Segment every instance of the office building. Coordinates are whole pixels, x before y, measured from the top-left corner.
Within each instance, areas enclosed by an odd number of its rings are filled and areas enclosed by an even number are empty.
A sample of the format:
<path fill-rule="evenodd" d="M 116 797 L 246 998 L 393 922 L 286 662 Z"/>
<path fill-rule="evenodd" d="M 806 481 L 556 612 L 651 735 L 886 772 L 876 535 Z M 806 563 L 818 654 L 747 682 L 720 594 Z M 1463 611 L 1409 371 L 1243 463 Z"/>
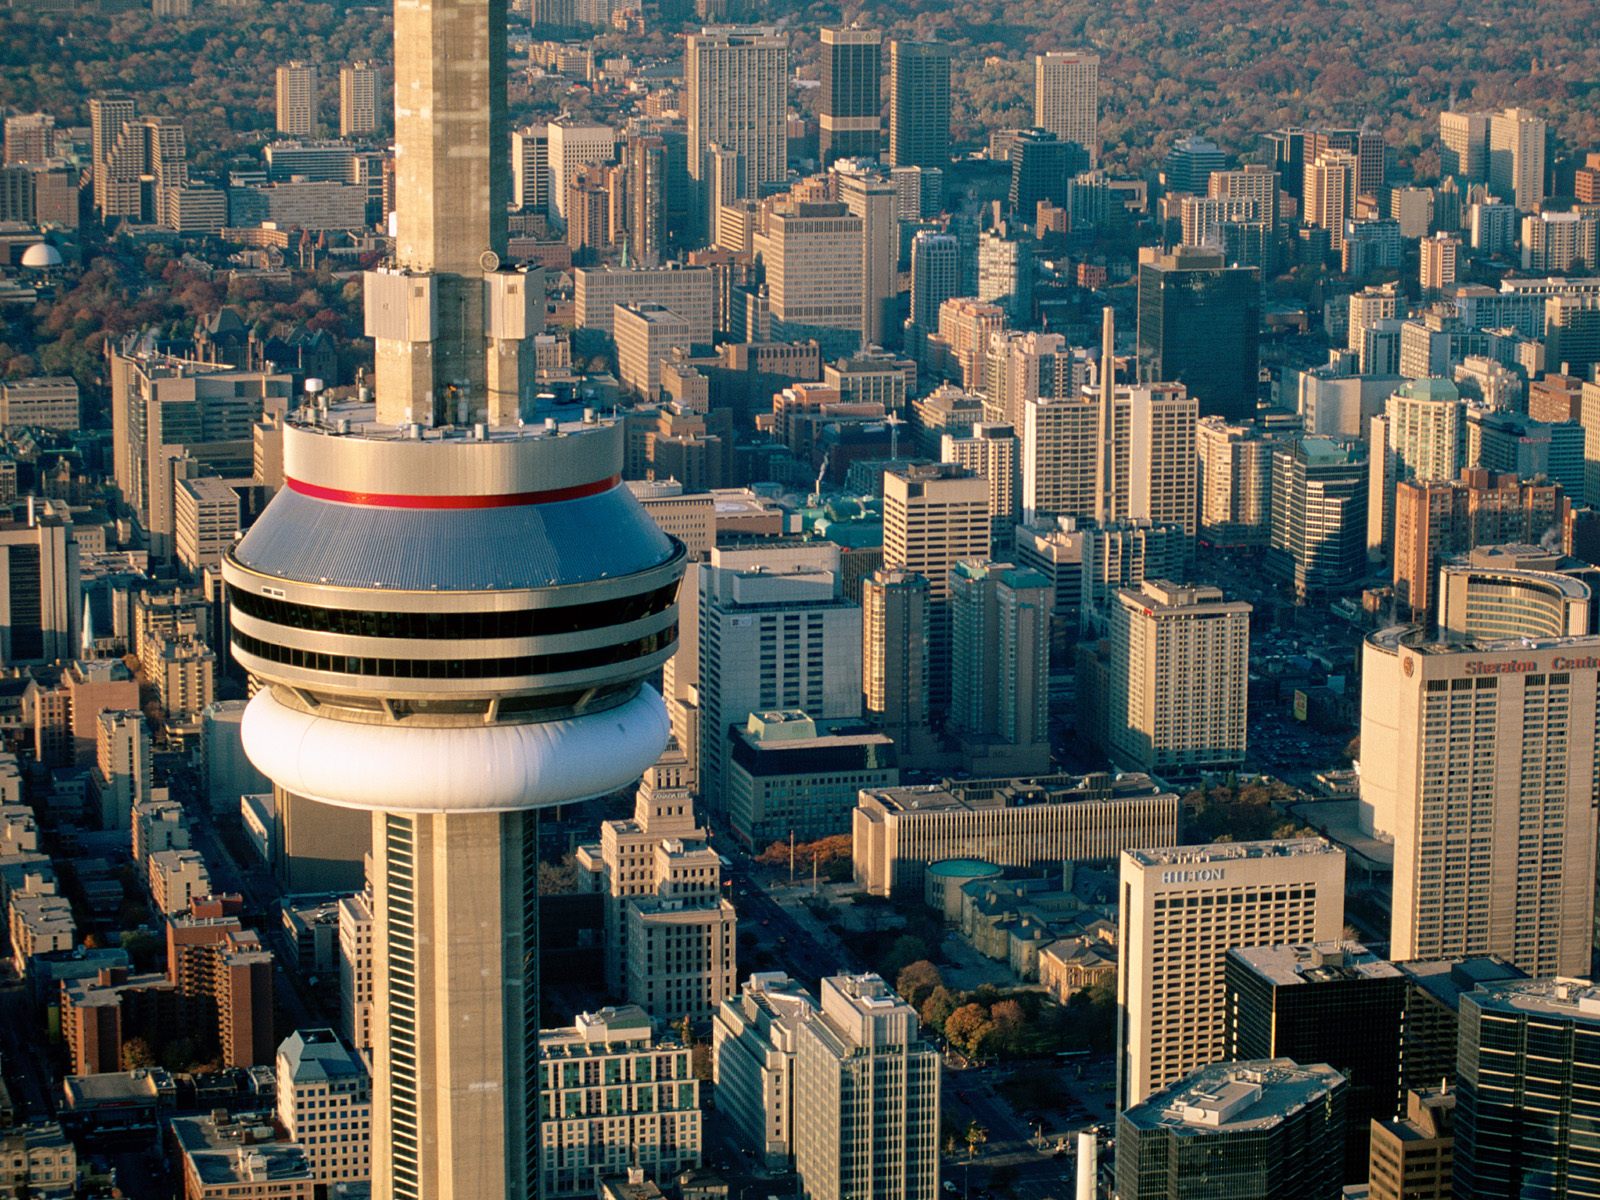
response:
<path fill-rule="evenodd" d="M 1513 107 L 1490 115 L 1488 119 L 1487 169 L 1490 193 L 1512 204 L 1521 212 L 1538 212 L 1545 200 L 1547 124 L 1527 110 Z"/>
<path fill-rule="evenodd" d="M 755 972 L 719 1007 L 713 1025 L 713 1061 L 719 1113 L 728 1120 L 739 1143 L 769 1169 L 786 1170 L 792 1165 L 796 1137 L 795 1080 L 796 1044 L 800 1025 L 816 1015 L 816 1000 L 796 982 L 780 972 Z"/>
<path fill-rule="evenodd" d="M 959 240 L 951 234 L 922 231 L 917 234 L 911 244 L 911 279 L 910 322 L 925 335 L 931 335 L 938 330 L 940 310 L 944 302 L 959 295 L 961 290 L 962 254 Z"/>
<path fill-rule="evenodd" d="M 930 588 L 926 576 L 902 570 L 880 569 L 862 582 L 862 709 L 866 720 L 889 736 L 904 754 L 929 731 L 929 703 L 928 658 L 931 633 Z"/>
<path fill-rule="evenodd" d="M 1453 1086 L 1457 1078 L 1461 998 L 1482 987 L 1509 980 L 1527 979 L 1526 974 L 1501 958 L 1493 956 L 1468 956 L 1395 963 L 1407 979 L 1406 1005 L 1402 1028 L 1401 1083 L 1407 1091 Z"/>
<path fill-rule="evenodd" d="M 1254 416 L 1257 394 L 1258 346 L 1260 315 L 1260 272 L 1252 267 L 1227 267 L 1220 252 L 1203 248 L 1180 247 L 1172 254 L 1141 250 L 1138 283 L 1138 353 L 1148 379 L 1182 383 L 1199 402 L 1200 415 L 1222 415 L 1233 421 Z"/>
<path fill-rule="evenodd" d="M 174 551 L 177 562 L 196 579 L 207 569 L 217 569 L 223 556 L 241 530 L 244 507 L 241 491 L 253 488 L 250 479 L 222 479 L 215 475 L 176 481 L 174 488 Z"/>
<path fill-rule="evenodd" d="M 1212 141 L 1203 137 L 1191 135 L 1176 140 L 1167 154 L 1164 167 L 1165 187 L 1168 193 L 1184 193 L 1201 197 L 1208 195 L 1212 173 L 1226 171 L 1228 156 Z M 1040 123 L 1036 113 L 1035 124 Z"/>
<path fill-rule="evenodd" d="M 538 1195 L 543 1198 L 594 1197 L 600 1176 L 637 1170 L 656 1184 L 668 1184 L 682 1171 L 699 1166 L 702 1158 L 702 1122 L 698 1082 L 690 1069 L 691 1050 L 670 1035 L 655 1035 L 650 1017 L 637 1006 L 626 1005 L 578 1015 L 572 1027 L 539 1030 L 536 1069 L 538 1074 L 539 1150 Z"/>
<path fill-rule="evenodd" d="M 787 126 L 788 48 L 786 36 L 773 27 L 711 26 L 687 36 L 685 46 L 685 108 L 688 124 L 688 174 L 695 190 L 695 228 L 714 229 L 714 204 L 725 199 L 759 199 L 763 185 L 784 180 L 787 170 Z M 715 191 L 713 163 L 718 153 L 730 156 L 735 178 L 730 181 L 731 195 L 720 198 Z"/>
<path fill-rule="evenodd" d="M 880 154 L 882 34 L 880 30 L 838 26 L 822 28 L 821 88 L 819 102 L 819 158 L 824 169 L 840 158 L 877 158 Z"/>
<path fill-rule="evenodd" d="M 378 101 L 379 71 L 373 63 L 357 62 L 340 67 L 340 137 L 345 139 L 360 138 L 377 133 L 379 126 L 380 106 Z"/>
<path fill-rule="evenodd" d="M 752 713 L 744 729 L 733 732 L 728 793 L 728 812 L 731 829 L 745 847 L 756 852 L 787 838 L 809 841 L 848 832 L 858 792 L 863 788 L 892 787 L 899 783 L 897 748 L 884 733 L 858 722 L 826 722 L 821 727 L 804 712 Z"/>
<path fill-rule="evenodd" d="M 1018 473 L 1018 442 L 1011 426 L 982 422 L 973 424 L 970 436 L 962 437 L 946 433 L 941 438 L 940 461 L 955 463 L 988 481 L 990 495 L 989 502 L 994 544 L 1001 545 L 1009 543 L 1019 514 Z"/>
<path fill-rule="evenodd" d="M 689 322 L 692 345 L 711 345 L 715 323 L 717 283 L 713 271 L 707 267 L 599 267 L 574 269 L 574 319 L 578 328 L 598 330 L 613 335 L 615 307 L 619 304 L 658 303 Z"/>
<path fill-rule="evenodd" d="M 946 44 L 897 40 L 889 42 L 890 78 L 889 123 L 889 164 L 894 167 L 918 167 L 944 169 L 950 161 L 950 90 L 951 50 Z"/>
<path fill-rule="evenodd" d="M 1401 1100 L 1400 1061 L 1407 982 L 1404 973 L 1356 942 L 1338 942 L 1329 944 L 1244 947 L 1228 951 L 1224 969 L 1229 1059 L 1287 1058 L 1299 1063 L 1327 1063 L 1345 1077 L 1347 1137 L 1343 1178 L 1349 1183 L 1367 1178 L 1373 1123 L 1394 1118 Z"/>
<path fill-rule="evenodd" d="M 1087 155 L 1086 170 L 1098 167 L 1100 145 L 1098 131 L 1099 95 L 1099 55 L 1078 51 L 1052 51 L 1035 56 L 1033 125 L 1053 134 L 1063 142 L 1076 143 Z"/>
<path fill-rule="evenodd" d="M 1125 1200 L 1194 1200 L 1221 1195 L 1267 1200 L 1337 1200 L 1342 1194 L 1342 1172 L 1348 1088 L 1343 1076 L 1326 1064 L 1300 1066 L 1288 1057 L 1204 1066 L 1117 1116 L 1114 1194 Z"/>
<path fill-rule="evenodd" d="M 1531 980 L 1492 984 L 1462 998 L 1452 1195 L 1458 1200 L 1474 1200 L 1541 1193 L 1553 1196 L 1581 1196 L 1600 1175 L 1600 1149 L 1591 1133 L 1600 1117 L 1600 1103 L 1586 1081 L 1600 1065 L 1600 994 L 1585 978 Z"/>
<path fill-rule="evenodd" d="M 1416 626 L 1397 626 L 1368 637 L 1362 653 L 1361 826 L 1394 844 L 1391 955 L 1397 960 L 1497 953 L 1530 975 L 1579 974 L 1587 969 L 1593 918 L 1596 822 L 1592 801 L 1600 637 L 1526 641 L 1430 642 Z"/>
<path fill-rule="evenodd" d="M 1299 594 L 1345 587 L 1356 581 L 1367 567 L 1368 465 L 1366 448 L 1362 443 L 1315 436 L 1299 436 L 1273 450 L 1272 528 L 1267 567 L 1292 585 Z"/>
<path fill-rule="evenodd" d="M 4 166 L 43 162 L 56 156 L 57 133 L 55 116 L 42 112 L 7 116 L 4 121 Z"/>
<path fill-rule="evenodd" d="M 1404 1116 L 1373 1119 L 1370 1129 L 1369 1200 L 1452 1200 L 1456 1095 L 1451 1091 L 1437 1089 L 1424 1091 L 1408 1090 Z"/>
<path fill-rule="evenodd" d="M 798 709 L 821 721 L 859 717 L 861 700 L 861 610 L 842 595 L 840 548 L 828 542 L 712 549 L 710 562 L 696 567 L 698 618 L 693 651 L 697 658 L 700 721 L 698 758 L 702 798 L 720 812 L 727 810 L 728 767 L 734 731 L 745 726 L 751 713 Z"/>
<path fill-rule="evenodd" d="M 1047 578 L 1009 563 L 963 559 L 949 570 L 951 638 L 951 698 L 948 727 L 961 739 L 966 756 L 988 773 L 1028 774 L 1047 770 L 1050 762 L 1049 689 L 1050 619 L 1055 597 Z"/>
<path fill-rule="evenodd" d="M 69 432 L 79 429 L 80 419 L 79 389 L 76 381 L 70 377 L 33 377 L 10 380 L 0 384 L 0 427 L 7 430 L 32 427 Z"/>
<path fill-rule="evenodd" d="M 826 977 L 821 981 L 819 1009 L 797 1025 L 794 1070 L 794 1107 L 804 1117 L 795 1128 L 795 1163 L 802 1200 L 842 1200 L 869 1195 L 889 1200 L 935 1200 L 939 1195 L 941 1054 L 922 1038 L 917 1012 L 876 975 Z"/>
<path fill-rule="evenodd" d="M 608 987 L 659 1020 L 706 1019 L 733 990 L 735 975 L 735 918 L 731 904 L 721 896 L 720 857 L 708 846 L 708 830 L 695 824 L 687 757 L 673 745 L 658 763 L 647 769 L 637 792 L 633 819 L 602 822 L 599 846 L 579 848 L 579 865 L 594 873 L 598 889 L 603 893 L 605 976 Z"/>
<path fill-rule="evenodd" d="M 1030 323 L 1033 313 L 1035 273 L 1035 254 L 1033 242 L 1003 226 L 985 231 L 978 244 L 978 300 L 999 305 L 1006 311 L 1009 320 L 1019 325 Z"/>
<path fill-rule="evenodd" d="M 519 213 L 547 213 L 551 203 L 548 124 L 533 124 L 513 131 L 511 167 L 512 175 L 512 204 Z"/>
<path fill-rule="evenodd" d="M 626 149 L 626 178 L 627 188 L 625 230 L 630 258 L 647 266 L 660 264 L 669 237 L 675 233 L 670 211 L 675 191 L 674 166 L 681 172 L 681 164 L 674 163 L 674 155 L 667 138 L 656 133 L 630 136 Z"/>
<path fill-rule="evenodd" d="M 1118 1109 L 1134 1106 L 1198 1067 L 1225 1058 L 1227 1038 L 1224 977 L 1226 952 L 1240 946 L 1334 941 L 1343 933 L 1345 853 L 1319 838 L 1125 850 L 1121 856 L 1119 956 Z"/>
<path fill-rule="evenodd" d="M 36 505 L 30 497 L 28 517 L 23 520 L 0 520 L 0 629 L 0 663 L 8 666 L 69 660 L 79 652 L 82 611 L 79 552 L 70 516 L 53 504 Z"/>
<path fill-rule="evenodd" d="M 1032 227 L 1041 202 L 1059 208 L 1070 208 L 1069 183 L 1086 169 L 1086 151 L 1076 143 L 1059 138 L 1053 132 L 1035 127 L 1016 132 L 1009 152 L 1011 179 L 1008 200 L 1012 220 Z"/>
<path fill-rule="evenodd" d="M 691 348 L 692 331 L 688 322 L 661 304 L 617 305 L 612 326 L 616 343 L 619 381 L 628 389 L 648 402 L 655 402 L 660 397 L 662 365 L 675 347 L 686 351 Z"/>
<path fill-rule="evenodd" d="M 1121 767 L 1168 776 L 1237 769 L 1245 758 L 1250 604 L 1224 600 L 1220 589 L 1204 586 L 1185 587 L 1147 576 L 1140 587 L 1118 590 L 1109 612 L 1111 668 L 1104 700 L 1109 754 Z"/>
<path fill-rule="evenodd" d="M 853 820 L 853 863 L 856 882 L 871 894 L 882 896 L 922 895 L 927 865 L 948 859 L 979 858 L 999 866 L 1027 867 L 1065 861 L 1104 862 L 1135 845 L 1164 844 L 1178 835 L 1179 798 L 1143 775 L 1052 775 L 1021 779 L 975 779 L 861 792 Z"/>
<path fill-rule="evenodd" d="M 320 131 L 319 107 L 319 72 L 315 65 L 295 61 L 276 69 L 276 128 L 278 132 L 297 137 L 315 137 Z"/>
<path fill-rule="evenodd" d="M 857 161 L 835 161 L 833 183 L 839 200 L 850 214 L 861 221 L 862 279 L 862 339 L 867 346 L 881 345 L 888 336 L 890 311 L 899 290 L 898 262 L 900 245 L 895 186 L 888 176 Z"/>
<path fill-rule="evenodd" d="M 371 1141 L 371 1083 L 362 1061 L 345 1047 L 331 1028 L 296 1030 L 278 1046 L 276 1065 L 277 1118 L 289 1140 L 303 1147 L 317 1183 L 328 1185 L 366 1180 L 370 1177 Z"/>
<path fill-rule="evenodd" d="M 283 424 L 284 487 L 222 563 L 231 599 L 233 657 L 259 684 L 243 723 L 246 752 L 285 796 L 371 814 L 374 931 L 372 1192 L 379 1197 L 554 1194 L 540 1185 L 538 1002 L 537 839 L 532 810 L 625 788 L 660 754 L 669 733 L 663 702 L 643 681 L 672 655 L 683 550 L 658 530 L 619 480 L 624 450 L 621 424 L 556 412 L 530 425 L 532 337 L 544 315 L 538 274 L 492 268 L 505 250 L 509 181 L 504 29 L 491 6 L 395 9 L 396 77 L 420 82 L 415 104 L 397 105 L 396 266 L 366 275 L 368 330 L 376 339 L 376 405 L 330 406 Z M 371 637 L 378 628 L 410 657 L 384 659 Z M 440 616 L 466 639 L 437 640 Z M 426 508 L 405 507 L 419 494 L 437 498 Z M 405 593 L 420 598 L 409 612 L 395 607 Z M 435 328 L 435 311 L 460 315 Z"/>
<path fill-rule="evenodd" d="M 767 264 L 767 286 L 776 336 L 791 339 L 829 337 L 824 331 L 841 331 L 828 340 L 847 353 L 860 349 L 867 292 L 864 285 L 863 221 L 838 202 L 798 202 L 792 209 L 775 211 L 753 239 L 754 252 Z"/>
<path fill-rule="evenodd" d="M 1477 112 L 1461 112 L 1441 111 L 1439 124 L 1440 144 L 1439 152 L 1441 176 L 1469 182 L 1487 182 L 1489 173 L 1488 136 L 1490 114 Z"/>
<path fill-rule="evenodd" d="M 370 887 L 358 893 L 340 899 L 338 909 L 339 924 L 340 1032 L 350 1046 L 369 1055 L 372 1046 L 373 944 L 374 927 Z"/>
<path fill-rule="evenodd" d="M 184 1200 L 233 1200 L 238 1197 L 268 1200 L 312 1200 L 317 1194 L 316 1179 L 305 1147 L 292 1143 L 271 1141 L 271 1127 L 262 1113 L 262 1123 L 251 1122 L 246 1115 L 236 1116 L 226 1110 L 216 1110 L 209 1116 L 174 1117 L 170 1122 L 170 1141 L 178 1161 Z"/>
<path fill-rule="evenodd" d="M 949 703 L 950 670 L 949 570 L 960 560 L 988 558 L 990 545 L 989 486 L 986 480 L 954 464 L 943 463 L 920 466 L 898 466 L 884 473 L 884 568 L 917 574 L 928 580 L 930 638 L 927 679 L 931 707 L 942 712 Z"/>

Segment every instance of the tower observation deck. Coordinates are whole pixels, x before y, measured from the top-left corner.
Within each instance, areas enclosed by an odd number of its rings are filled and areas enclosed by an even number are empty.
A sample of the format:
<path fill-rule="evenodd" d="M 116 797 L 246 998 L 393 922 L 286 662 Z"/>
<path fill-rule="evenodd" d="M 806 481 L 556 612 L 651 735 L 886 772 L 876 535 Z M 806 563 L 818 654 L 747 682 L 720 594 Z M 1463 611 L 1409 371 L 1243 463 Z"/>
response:
<path fill-rule="evenodd" d="M 622 483 L 623 429 L 590 413 L 543 411 L 533 393 L 531 338 L 543 325 L 544 293 L 539 269 L 506 267 L 506 0 L 397 0 L 395 7 L 397 229 L 393 261 L 365 276 L 366 329 L 376 345 L 373 402 L 305 405 L 284 425 L 284 487 L 224 560 L 235 656 L 259 685 L 242 723 L 246 754 L 279 789 L 303 800 L 371 812 L 374 910 L 373 1195 L 379 1200 L 526 1200 L 536 1192 L 539 1161 L 537 810 L 629 787 L 668 743 L 666 707 L 646 681 L 674 651 L 684 547 L 660 531 Z"/>

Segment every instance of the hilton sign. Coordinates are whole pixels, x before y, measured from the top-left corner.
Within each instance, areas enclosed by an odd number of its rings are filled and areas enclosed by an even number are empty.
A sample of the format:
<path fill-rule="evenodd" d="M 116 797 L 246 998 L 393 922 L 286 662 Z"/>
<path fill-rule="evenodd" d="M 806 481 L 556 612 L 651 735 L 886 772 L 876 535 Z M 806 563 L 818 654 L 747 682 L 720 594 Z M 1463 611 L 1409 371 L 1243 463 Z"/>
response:
<path fill-rule="evenodd" d="M 1225 878 L 1225 868 L 1204 868 L 1189 870 L 1170 870 L 1162 873 L 1160 879 L 1161 884 L 1174 884 L 1212 882 L 1222 882 Z"/>

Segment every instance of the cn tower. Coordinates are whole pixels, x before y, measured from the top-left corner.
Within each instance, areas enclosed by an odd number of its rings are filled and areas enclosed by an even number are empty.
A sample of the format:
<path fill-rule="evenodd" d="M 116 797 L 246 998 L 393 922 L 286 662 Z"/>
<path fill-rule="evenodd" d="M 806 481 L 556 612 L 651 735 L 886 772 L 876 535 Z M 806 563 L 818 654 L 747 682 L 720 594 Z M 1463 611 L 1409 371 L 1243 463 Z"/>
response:
<path fill-rule="evenodd" d="M 384 1200 L 523 1200 L 536 1194 L 539 1167 L 537 811 L 630 786 L 668 742 L 665 706 L 645 680 L 673 653 L 684 548 L 659 530 L 621 482 L 622 428 L 584 411 L 540 410 L 533 402 L 526 341 L 542 325 L 543 287 L 538 271 L 505 269 L 505 6 L 503 0 L 396 0 L 397 215 L 395 259 L 365 277 L 367 331 L 376 341 L 376 395 L 304 406 L 284 425 L 284 487 L 224 562 L 235 656 L 259 685 L 243 721 L 245 749 L 256 766 L 287 794 L 371 813 L 375 923 L 373 1196 Z"/>

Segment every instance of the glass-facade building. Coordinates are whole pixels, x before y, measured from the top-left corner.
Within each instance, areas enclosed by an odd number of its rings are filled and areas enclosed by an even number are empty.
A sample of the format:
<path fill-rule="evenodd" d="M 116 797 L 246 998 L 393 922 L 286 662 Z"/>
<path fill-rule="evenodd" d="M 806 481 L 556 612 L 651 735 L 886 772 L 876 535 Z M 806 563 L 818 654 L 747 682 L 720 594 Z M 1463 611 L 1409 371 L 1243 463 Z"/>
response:
<path fill-rule="evenodd" d="M 1149 251 L 1142 253 L 1138 278 L 1138 351 L 1149 379 L 1183 383 L 1199 401 L 1201 416 L 1220 415 L 1232 420 L 1248 419 L 1255 414 L 1258 393 L 1259 329 L 1261 317 L 1261 276 L 1257 267 L 1227 266 L 1221 252 L 1210 248 L 1182 247 L 1170 255 Z"/>
<path fill-rule="evenodd" d="M 1498 983 L 1461 998 L 1454 1187 L 1457 1200 L 1600 1197 L 1600 991 L 1585 981 L 1546 979 Z"/>

